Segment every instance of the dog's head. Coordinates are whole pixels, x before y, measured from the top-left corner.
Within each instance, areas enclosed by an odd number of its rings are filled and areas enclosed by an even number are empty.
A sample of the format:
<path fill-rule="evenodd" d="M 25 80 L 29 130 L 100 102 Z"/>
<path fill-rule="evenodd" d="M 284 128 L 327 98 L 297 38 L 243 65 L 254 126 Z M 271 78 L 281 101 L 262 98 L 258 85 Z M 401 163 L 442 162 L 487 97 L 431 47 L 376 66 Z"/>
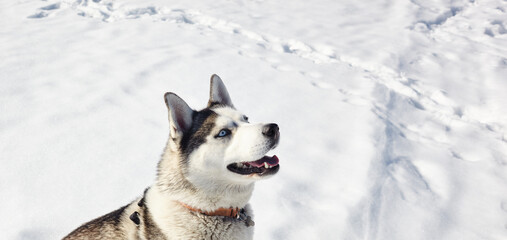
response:
<path fill-rule="evenodd" d="M 273 123 L 268 124 L 250 123 L 247 116 L 235 109 L 225 86 L 222 81 L 217 75 L 213 75 L 211 79 L 210 96 L 207 108 L 200 111 L 194 111 L 179 97 L 173 93 L 165 93 L 165 100 L 169 111 L 170 133 L 169 146 L 172 152 L 177 152 L 183 169 L 183 173 L 189 181 L 195 183 L 204 181 L 247 184 L 277 173 L 279 169 L 279 159 L 275 156 L 265 156 L 268 152 L 276 147 L 280 138 L 278 125 Z"/>

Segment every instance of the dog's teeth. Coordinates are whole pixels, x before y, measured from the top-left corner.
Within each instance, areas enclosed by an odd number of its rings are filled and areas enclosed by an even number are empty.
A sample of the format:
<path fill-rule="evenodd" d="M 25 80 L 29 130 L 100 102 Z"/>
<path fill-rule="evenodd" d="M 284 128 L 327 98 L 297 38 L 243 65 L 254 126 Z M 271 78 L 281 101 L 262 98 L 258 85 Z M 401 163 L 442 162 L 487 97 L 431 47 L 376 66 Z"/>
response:
<path fill-rule="evenodd" d="M 269 168 L 269 166 L 267 162 L 264 163 L 265 168 Z"/>

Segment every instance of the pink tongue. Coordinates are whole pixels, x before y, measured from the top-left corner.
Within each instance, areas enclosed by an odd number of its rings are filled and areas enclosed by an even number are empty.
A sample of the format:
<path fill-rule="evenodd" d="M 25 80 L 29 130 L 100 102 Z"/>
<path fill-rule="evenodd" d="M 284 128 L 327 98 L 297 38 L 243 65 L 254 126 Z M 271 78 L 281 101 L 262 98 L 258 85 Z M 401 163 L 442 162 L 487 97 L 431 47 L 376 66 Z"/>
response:
<path fill-rule="evenodd" d="M 268 157 L 266 156 L 256 161 L 251 162 L 247 162 L 247 164 L 248 164 L 255 167 L 261 167 L 265 165 L 265 163 L 272 167 L 278 165 L 279 161 L 279 160 L 275 154 L 274 156 L 270 157 Z"/>

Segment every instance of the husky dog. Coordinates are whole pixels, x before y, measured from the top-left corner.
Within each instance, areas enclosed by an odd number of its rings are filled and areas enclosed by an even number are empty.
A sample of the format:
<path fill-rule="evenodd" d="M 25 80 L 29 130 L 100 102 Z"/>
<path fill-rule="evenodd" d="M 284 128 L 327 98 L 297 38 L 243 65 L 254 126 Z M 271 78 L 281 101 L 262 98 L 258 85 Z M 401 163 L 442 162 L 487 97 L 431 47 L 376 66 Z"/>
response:
<path fill-rule="evenodd" d="M 279 169 L 279 159 L 275 156 L 264 156 L 268 152 L 276 147 L 280 138 L 279 127 L 275 124 L 254 124 L 249 122 L 247 117 L 235 109 L 224 84 L 217 75 L 212 75 L 211 80 L 209 103 L 205 109 L 198 111 L 193 110 L 179 97 L 173 93 L 166 93 L 164 97 L 169 111 L 170 132 L 168 141 L 159 163 L 156 181 L 152 186 L 146 189 L 142 197 L 117 210 L 84 224 L 65 237 L 66 240 L 83 239 L 253 239 L 253 230 L 252 211 L 248 203 L 253 191 L 255 181 L 269 177 L 277 173 Z"/>

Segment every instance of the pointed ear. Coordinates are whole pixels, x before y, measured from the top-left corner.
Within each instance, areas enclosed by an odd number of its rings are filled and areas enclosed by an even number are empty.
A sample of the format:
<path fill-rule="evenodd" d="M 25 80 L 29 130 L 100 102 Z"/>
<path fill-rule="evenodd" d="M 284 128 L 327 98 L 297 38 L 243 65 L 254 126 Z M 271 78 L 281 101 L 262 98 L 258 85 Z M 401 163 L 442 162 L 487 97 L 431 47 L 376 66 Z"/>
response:
<path fill-rule="evenodd" d="M 186 102 L 174 93 L 169 92 L 164 95 L 165 101 L 169 111 L 170 133 L 172 138 L 178 138 L 182 136 L 187 131 L 191 128 L 192 122 L 192 116 L 194 111 L 188 106 Z"/>
<path fill-rule="evenodd" d="M 208 108 L 215 104 L 222 104 L 234 108 L 233 104 L 231 100 L 228 92 L 223 82 L 219 76 L 215 74 L 214 73 L 211 77 L 210 84 L 210 96 L 208 104 Z"/>

